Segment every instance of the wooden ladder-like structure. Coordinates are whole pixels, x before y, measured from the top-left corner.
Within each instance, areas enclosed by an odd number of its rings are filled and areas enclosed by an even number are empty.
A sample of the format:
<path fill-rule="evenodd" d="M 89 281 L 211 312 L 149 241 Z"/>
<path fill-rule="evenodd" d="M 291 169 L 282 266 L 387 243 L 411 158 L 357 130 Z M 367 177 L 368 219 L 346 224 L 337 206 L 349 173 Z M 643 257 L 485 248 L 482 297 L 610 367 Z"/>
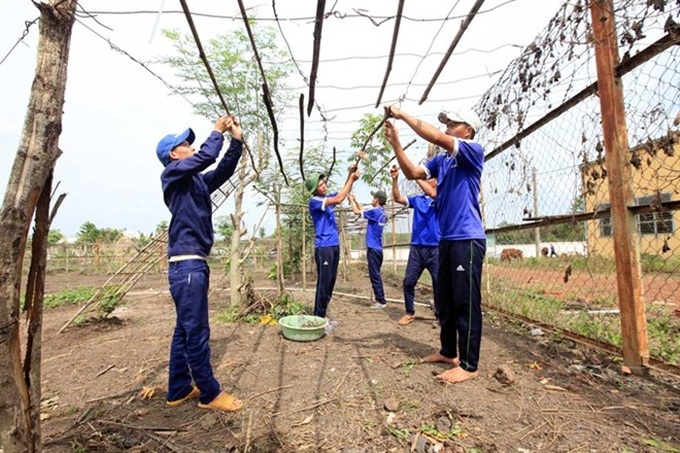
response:
<path fill-rule="evenodd" d="M 168 231 L 164 230 L 157 235 L 132 258 L 108 279 L 78 311 L 78 312 L 61 327 L 58 333 L 63 332 L 77 317 L 94 310 L 103 303 L 116 303 L 121 300 L 144 275 L 161 263 L 167 256 Z M 234 191 L 237 187 L 229 180 L 211 195 L 211 201 L 214 213 Z"/>

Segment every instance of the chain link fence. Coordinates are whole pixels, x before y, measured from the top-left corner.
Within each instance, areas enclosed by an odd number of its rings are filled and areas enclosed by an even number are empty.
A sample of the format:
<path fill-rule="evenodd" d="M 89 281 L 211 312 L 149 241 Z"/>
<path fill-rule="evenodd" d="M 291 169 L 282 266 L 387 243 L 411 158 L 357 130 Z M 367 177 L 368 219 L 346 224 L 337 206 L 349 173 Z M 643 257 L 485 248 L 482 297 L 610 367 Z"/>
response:
<path fill-rule="evenodd" d="M 622 80 L 631 181 L 612 180 L 607 172 L 591 16 L 587 2 L 566 2 L 545 29 L 506 70 L 499 80 L 475 106 L 484 124 L 479 136 L 488 151 L 483 179 L 483 209 L 488 238 L 484 304 L 494 309 L 616 351 L 623 345 L 617 295 L 617 273 L 610 208 L 610 186 L 630 184 L 634 199 L 635 222 L 630 225 L 639 249 L 639 260 L 632 264 L 641 268 L 650 357 L 671 366 L 680 364 L 680 136 L 680 6 L 677 2 L 628 0 L 614 2 L 620 60 L 615 72 Z"/>

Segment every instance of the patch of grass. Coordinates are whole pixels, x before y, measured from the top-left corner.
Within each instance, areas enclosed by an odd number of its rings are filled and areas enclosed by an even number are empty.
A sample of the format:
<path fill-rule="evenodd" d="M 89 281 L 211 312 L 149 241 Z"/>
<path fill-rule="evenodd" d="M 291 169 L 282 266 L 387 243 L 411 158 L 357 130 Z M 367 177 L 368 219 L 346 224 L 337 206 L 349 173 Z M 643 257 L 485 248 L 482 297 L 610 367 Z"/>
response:
<path fill-rule="evenodd" d="M 488 258 L 488 264 L 514 268 L 543 269 L 564 270 L 567 266 L 571 266 L 572 270 L 587 270 L 592 273 L 597 274 L 603 274 L 615 272 L 616 268 L 615 260 L 613 256 L 609 257 L 593 254 L 587 257 L 582 255 L 562 255 L 556 258 L 544 258 L 528 257 L 522 260 L 514 260 L 509 263 L 500 261 L 496 258 Z M 649 254 L 643 253 L 640 257 L 641 270 L 645 273 L 669 273 L 676 272 L 680 265 L 680 258 L 673 256 L 664 256 L 657 254 Z"/>
<path fill-rule="evenodd" d="M 311 314 L 311 308 L 285 292 L 282 296 L 280 301 L 267 310 L 263 310 L 248 312 L 243 312 L 243 307 L 235 306 L 230 306 L 218 313 L 215 320 L 223 323 L 244 322 L 250 324 L 264 323 L 263 320 L 277 320 L 285 316 Z"/>
<path fill-rule="evenodd" d="M 405 441 L 403 440 L 408 440 L 410 436 L 410 432 L 407 428 L 402 429 L 395 427 L 391 426 L 387 426 L 386 428 L 387 432 L 395 437 L 400 440 Z"/>
<path fill-rule="evenodd" d="M 100 318 L 105 318 L 114 311 L 117 307 L 121 305 L 122 301 L 122 294 L 118 295 L 114 294 L 103 298 L 99 301 L 98 310 L 97 310 Z"/>
<path fill-rule="evenodd" d="M 422 405 L 421 401 L 417 400 L 407 400 L 402 402 L 402 406 L 404 410 L 409 411 L 420 409 Z"/>
<path fill-rule="evenodd" d="M 285 316 L 307 314 L 311 314 L 311 307 L 297 300 L 288 293 L 283 294 L 279 303 L 274 306 L 270 314 L 277 320 Z"/>
<path fill-rule="evenodd" d="M 420 431 L 422 433 L 440 440 L 447 440 L 459 435 L 463 432 L 457 424 L 453 424 L 448 432 L 440 432 L 436 426 L 432 424 L 425 424 L 421 426 Z"/>
<path fill-rule="evenodd" d="M 571 316 L 566 323 L 566 328 L 571 331 L 589 338 L 595 339 L 618 347 L 622 347 L 622 337 L 618 321 L 614 322 L 611 318 L 606 318 L 590 315 L 586 312 L 582 312 Z"/>
<path fill-rule="evenodd" d="M 262 315 L 254 313 L 244 314 L 241 312 L 241 308 L 237 306 L 230 306 L 225 309 L 219 312 L 216 316 L 216 321 L 222 323 L 226 323 L 243 322 L 249 324 L 258 324 Z"/>
<path fill-rule="evenodd" d="M 660 451 L 672 453 L 680 453 L 680 449 L 677 448 L 663 441 L 652 438 L 643 440 L 644 444 L 655 448 Z"/>
<path fill-rule="evenodd" d="M 649 347 L 651 356 L 662 360 L 666 363 L 673 364 L 678 364 L 680 361 L 680 324 L 670 312 L 664 307 L 648 306 L 646 311 Z"/>
<path fill-rule="evenodd" d="M 363 424 L 368 430 L 373 429 L 377 427 L 378 425 L 378 424 L 375 420 L 366 418 L 368 419 L 366 419 L 363 420 Z"/>
<path fill-rule="evenodd" d="M 70 305 L 85 302 L 93 296 L 97 290 L 94 288 L 78 287 L 73 289 L 69 288 L 55 294 L 46 295 L 44 298 L 44 308 L 55 308 L 64 305 Z"/>
<path fill-rule="evenodd" d="M 652 254 L 642 253 L 640 257 L 640 262 L 642 271 L 648 273 L 671 273 L 676 272 L 680 267 L 680 258 L 673 256 L 666 256 L 666 257 L 656 254 Z"/>

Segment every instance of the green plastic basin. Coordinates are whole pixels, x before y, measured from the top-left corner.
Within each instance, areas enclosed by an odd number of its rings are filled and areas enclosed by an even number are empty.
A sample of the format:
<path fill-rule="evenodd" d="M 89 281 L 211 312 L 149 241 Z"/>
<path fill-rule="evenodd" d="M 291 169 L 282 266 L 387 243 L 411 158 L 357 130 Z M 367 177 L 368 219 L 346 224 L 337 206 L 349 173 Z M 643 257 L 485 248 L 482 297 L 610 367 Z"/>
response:
<path fill-rule="evenodd" d="M 282 329 L 283 336 L 289 340 L 302 342 L 307 341 L 314 341 L 323 337 L 325 333 L 324 329 L 329 322 L 325 319 L 320 317 L 309 315 L 293 315 L 280 318 L 278 322 Z"/>

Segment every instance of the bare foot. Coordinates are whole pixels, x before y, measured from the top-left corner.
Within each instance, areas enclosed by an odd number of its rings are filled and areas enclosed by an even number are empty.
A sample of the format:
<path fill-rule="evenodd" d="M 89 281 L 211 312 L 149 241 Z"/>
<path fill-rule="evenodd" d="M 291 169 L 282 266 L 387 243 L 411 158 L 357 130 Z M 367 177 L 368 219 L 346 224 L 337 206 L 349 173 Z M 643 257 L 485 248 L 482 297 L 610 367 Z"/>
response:
<path fill-rule="evenodd" d="M 480 372 L 477 371 L 471 372 L 464 370 L 460 367 L 457 367 L 450 369 L 439 375 L 434 378 L 440 380 L 441 380 L 447 383 L 459 383 L 476 378 Z"/>
<path fill-rule="evenodd" d="M 431 355 L 426 356 L 420 359 L 420 363 L 447 363 L 455 366 L 456 368 L 459 364 L 459 360 L 457 357 L 449 358 L 444 356 L 439 353 L 436 353 Z"/>

